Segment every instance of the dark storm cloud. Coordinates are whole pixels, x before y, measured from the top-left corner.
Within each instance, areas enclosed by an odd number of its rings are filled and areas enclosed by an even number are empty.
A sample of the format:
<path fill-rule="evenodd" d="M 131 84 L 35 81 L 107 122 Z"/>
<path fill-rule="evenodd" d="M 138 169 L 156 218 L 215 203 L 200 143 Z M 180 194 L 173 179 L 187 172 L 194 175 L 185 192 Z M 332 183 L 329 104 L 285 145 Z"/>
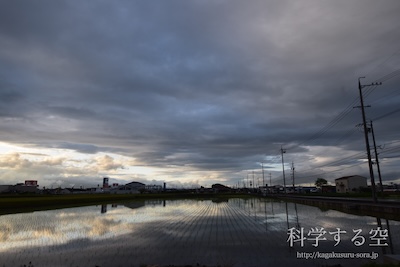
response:
<path fill-rule="evenodd" d="M 362 150 L 362 135 L 351 132 L 361 121 L 360 110 L 354 109 L 320 136 L 315 135 L 330 121 L 357 98 L 357 77 L 367 75 L 366 83 L 399 69 L 399 21 L 400 4 L 396 1 L 387 1 L 383 4 L 372 1 L 262 1 L 105 1 L 42 1 L 3 1 L 0 5 L 0 92 L 1 140 L 11 142 L 33 144 L 39 146 L 70 149 L 89 154 L 104 151 L 133 156 L 143 165 L 166 166 L 190 166 L 203 170 L 232 170 L 233 174 L 241 170 L 254 168 L 269 155 L 279 155 L 280 144 L 290 147 L 291 153 L 306 154 L 310 149 L 303 146 L 340 146 L 344 149 Z M 395 93 L 399 79 L 395 77 L 380 91 L 375 90 L 367 100 L 377 101 L 367 112 L 369 118 L 386 114 L 398 106 L 400 95 Z M 386 141 L 396 139 L 399 126 L 395 116 L 388 116 L 377 123 L 380 129 L 386 129 L 390 134 L 380 137 Z"/>

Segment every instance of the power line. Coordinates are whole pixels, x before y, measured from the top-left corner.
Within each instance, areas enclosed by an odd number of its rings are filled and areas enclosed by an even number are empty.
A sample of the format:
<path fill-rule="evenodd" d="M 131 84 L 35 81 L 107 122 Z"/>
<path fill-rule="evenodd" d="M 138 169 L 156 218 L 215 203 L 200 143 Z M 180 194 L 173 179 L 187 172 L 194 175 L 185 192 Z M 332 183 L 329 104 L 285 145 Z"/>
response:
<path fill-rule="evenodd" d="M 400 111 L 400 108 L 397 109 L 392 111 L 384 114 L 373 119 L 373 121 L 379 120 L 391 115 L 396 113 Z"/>
<path fill-rule="evenodd" d="M 322 128 L 314 134 L 300 142 L 301 143 L 294 144 L 286 149 L 292 149 L 308 143 L 309 145 L 326 133 L 346 117 L 353 109 L 356 103 L 360 100 L 360 96 L 354 99 L 345 109 L 336 116 L 327 124 Z M 396 77 L 400 75 L 400 69 L 398 69 L 377 79 L 364 90 L 364 97 L 368 97 L 377 87 L 381 83 L 387 81 Z M 324 165 L 318 166 L 318 168 L 326 167 L 333 164 L 339 164 L 337 163 L 345 164 L 346 160 L 355 156 L 357 156 L 364 153 L 359 153 L 349 157 L 335 161 L 329 163 Z M 336 141 L 339 143 L 348 138 L 355 132 L 355 128 L 349 130 Z M 384 114 L 378 117 L 374 118 L 374 121 L 384 118 L 400 111 L 400 108 L 392 111 Z M 362 164 L 363 162 L 347 167 L 340 169 L 345 169 Z M 375 100 L 374 102 L 381 101 L 379 100 Z M 339 169 L 334 171 L 339 171 Z M 395 54 L 398 52 L 397 50 Z"/>
<path fill-rule="evenodd" d="M 325 176 L 324 175 L 336 172 L 351 168 L 358 166 L 365 163 L 364 161 L 361 161 L 356 164 L 353 164 L 349 166 L 345 167 L 341 167 L 337 169 L 329 171 L 322 172 L 315 174 L 310 174 L 304 175 L 298 174 L 298 172 L 296 172 L 297 174 L 297 180 L 304 178 L 309 178 L 321 176 Z M 276 182 L 278 182 L 282 179 L 281 176 L 272 180 L 274 180 Z"/>
<path fill-rule="evenodd" d="M 323 175 L 331 173 L 340 171 L 346 169 L 358 166 L 359 165 L 366 163 L 364 162 L 358 162 L 360 163 L 355 164 L 345 167 L 340 167 L 340 168 L 335 170 L 322 172 L 318 174 L 306 175 L 303 176 L 299 175 L 298 174 L 298 178 L 300 176 L 300 178 L 310 177 L 323 176 Z"/>
<path fill-rule="evenodd" d="M 353 109 L 353 107 L 358 100 L 358 98 L 355 98 L 347 107 L 319 131 L 314 134 L 310 137 L 297 144 L 290 147 L 287 149 L 293 149 L 294 147 L 298 147 L 302 145 L 307 143 L 311 143 L 316 140 L 337 124 L 347 116 Z"/>
<path fill-rule="evenodd" d="M 400 52 L 400 49 L 398 49 L 393 53 L 391 54 L 379 64 L 377 65 L 367 73 L 366 72 L 366 76 L 368 76 L 377 69 L 384 65 L 386 63 L 398 53 Z M 388 35 L 393 38 L 393 37 L 397 36 L 399 29 L 398 27 L 394 27 L 393 29 L 387 32 Z M 392 42 L 394 42 L 394 39 L 392 39 Z M 385 50 L 387 50 L 386 48 Z"/>
<path fill-rule="evenodd" d="M 394 147 L 383 150 L 381 153 L 382 154 L 390 153 L 395 152 L 398 150 L 400 150 L 400 146 L 396 146 L 398 147 Z"/>
<path fill-rule="evenodd" d="M 339 167 L 341 168 L 333 171 L 322 172 L 321 174 L 315 175 L 301 175 L 301 173 L 302 173 L 314 170 L 317 168 L 332 167 L 339 164 L 342 165 L 346 165 L 351 163 L 352 161 L 356 160 L 358 161 L 363 159 L 359 158 L 364 154 L 364 152 L 360 152 L 360 153 L 353 154 L 347 157 L 337 160 L 326 163 L 326 164 L 314 166 L 313 168 L 307 169 L 303 169 L 295 173 L 299 173 L 300 178 L 303 178 L 309 176 L 316 176 L 321 175 L 327 173 L 338 171 L 341 169 L 345 169 L 357 166 L 364 163 L 364 161 L 354 164 L 354 163 L 347 167 Z M 282 176 L 277 177 L 279 178 L 274 179 L 274 181 L 278 181 L 282 179 Z"/>
<path fill-rule="evenodd" d="M 308 138 L 305 139 L 299 143 L 295 145 L 288 147 L 288 149 L 292 149 L 296 147 L 298 147 L 307 143 L 311 143 L 318 139 L 341 121 L 352 111 L 354 106 L 358 103 L 360 97 L 358 96 L 340 113 L 335 117 L 326 125 L 317 132 Z M 373 82 L 373 86 L 366 88 L 364 95 L 365 99 L 367 97 L 377 88 L 378 84 L 391 79 L 399 75 L 400 75 L 400 69 L 394 71 L 379 78 Z"/>
<path fill-rule="evenodd" d="M 400 49 L 398 49 L 381 63 L 379 64 L 373 69 L 367 73 L 366 74 L 367 76 L 371 75 L 369 74 L 385 64 L 386 63 L 392 58 L 399 52 L 400 52 Z M 398 29 L 399 28 L 395 29 L 398 30 Z"/>
<path fill-rule="evenodd" d="M 388 142 L 390 143 L 386 143 L 383 145 L 389 145 L 397 143 L 400 143 L 400 140 L 395 140 L 397 141 Z"/>
<path fill-rule="evenodd" d="M 322 165 L 318 165 L 313 167 L 313 168 L 302 170 L 300 171 L 306 171 L 313 170 L 317 168 L 331 167 L 340 164 L 341 165 L 345 164 L 349 162 L 348 160 L 351 159 L 359 159 L 359 155 L 360 156 L 364 154 L 364 152 L 359 152 L 361 153 L 354 154 L 344 158 L 326 163 Z"/>
<path fill-rule="evenodd" d="M 400 69 L 398 69 L 394 71 L 386 75 L 385 75 L 378 79 L 373 82 L 374 83 L 379 83 L 383 82 L 382 83 L 395 77 L 399 75 L 400 75 Z"/>
<path fill-rule="evenodd" d="M 315 168 L 299 170 L 301 172 L 297 172 L 297 176 L 299 179 L 309 177 L 323 176 L 323 175 L 331 173 L 350 168 L 358 166 L 365 163 L 365 161 L 361 161 L 355 164 L 351 164 L 350 166 L 345 167 L 341 166 L 341 167 L 335 170 L 328 171 L 317 173 L 319 174 L 310 174 L 304 175 L 300 174 L 302 173 L 314 170 L 317 168 L 321 168 L 332 167 L 338 164 L 345 165 L 347 164 L 345 163 L 351 163 L 347 160 L 351 159 L 362 160 L 358 157 L 364 154 L 364 152 L 354 154 L 342 159 L 330 162 L 323 165 L 319 165 L 314 167 Z M 382 151 L 380 154 L 383 155 L 395 152 L 400 151 L 400 146 L 396 146 L 396 147 L 389 148 Z M 400 156 L 398 155 L 394 156 L 386 156 L 382 158 L 392 158 Z M 400 141 L 395 141 L 397 142 L 392 142 L 391 144 L 395 143 L 399 143 Z"/>
<path fill-rule="evenodd" d="M 384 99 L 388 98 L 392 99 L 398 95 L 400 94 L 400 88 L 394 88 L 396 89 L 390 92 L 386 95 L 382 96 L 379 98 L 373 99 L 375 100 L 371 103 L 376 103 L 382 101 Z"/>
<path fill-rule="evenodd" d="M 354 127 L 352 128 L 343 134 L 334 144 L 336 146 L 341 143 L 345 140 L 351 137 L 357 130 L 357 129 L 358 128 Z"/>

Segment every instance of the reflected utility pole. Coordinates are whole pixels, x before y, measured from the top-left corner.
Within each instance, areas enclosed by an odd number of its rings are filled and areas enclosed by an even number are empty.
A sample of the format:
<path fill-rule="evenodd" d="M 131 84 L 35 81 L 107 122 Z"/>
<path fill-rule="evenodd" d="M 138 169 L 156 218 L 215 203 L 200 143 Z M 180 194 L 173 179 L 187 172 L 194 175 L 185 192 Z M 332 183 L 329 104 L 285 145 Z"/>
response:
<path fill-rule="evenodd" d="M 364 104 L 362 92 L 362 89 L 369 86 L 374 86 L 382 84 L 377 84 L 374 83 L 366 85 L 361 85 L 360 79 L 366 77 L 361 77 L 359 78 L 358 79 L 358 86 L 359 90 L 361 107 L 362 113 L 363 124 L 365 141 L 367 153 L 368 161 L 370 176 L 372 193 L 372 197 L 374 202 L 377 202 L 376 189 L 373 170 L 371 156 L 369 141 L 368 135 L 368 131 L 366 122 L 366 118 Z"/>
<path fill-rule="evenodd" d="M 286 151 L 281 145 L 281 150 L 282 166 L 283 174 L 284 190 L 285 195 L 286 193 L 286 183 L 285 174 L 284 163 L 284 159 L 283 154 L 287 152 Z"/>

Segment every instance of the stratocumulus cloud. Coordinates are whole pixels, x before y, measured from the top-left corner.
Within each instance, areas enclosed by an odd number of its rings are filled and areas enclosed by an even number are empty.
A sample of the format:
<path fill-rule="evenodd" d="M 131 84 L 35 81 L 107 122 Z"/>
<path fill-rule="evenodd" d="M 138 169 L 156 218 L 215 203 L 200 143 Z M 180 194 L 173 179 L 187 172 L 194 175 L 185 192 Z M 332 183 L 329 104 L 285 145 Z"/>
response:
<path fill-rule="evenodd" d="M 0 177 L 9 184 L 33 177 L 48 185 L 53 183 L 78 184 L 93 180 L 92 184 L 98 184 L 101 176 L 110 176 L 121 182 L 134 179 L 165 181 L 193 184 L 209 184 L 220 181 L 234 186 L 254 170 L 260 178 L 260 162 L 273 176 L 276 183 L 280 183 L 280 146 L 288 148 L 285 156 L 287 163 L 294 162 L 300 183 L 313 183 L 317 174 L 331 181 L 341 175 L 354 174 L 368 175 L 362 132 L 355 126 L 361 122 L 361 111 L 352 107 L 359 105 L 357 78 L 364 76 L 363 83 L 368 84 L 383 77 L 383 86 L 366 88 L 366 102 L 372 106 L 366 110 L 368 119 L 380 118 L 374 123 L 379 144 L 387 148 L 382 151 L 382 165 L 387 181 L 399 180 L 397 163 L 400 126 L 396 114 L 400 97 L 398 89 L 400 59 L 399 42 L 400 30 L 399 23 L 400 3 L 396 0 L 387 0 L 384 4 L 373 1 L 319 1 L 313 0 L 291 1 L 123 1 L 38 1 L 3 1 L 0 6 L 0 140 L 3 144 Z M 35 152 L 48 156 L 34 156 Z"/>

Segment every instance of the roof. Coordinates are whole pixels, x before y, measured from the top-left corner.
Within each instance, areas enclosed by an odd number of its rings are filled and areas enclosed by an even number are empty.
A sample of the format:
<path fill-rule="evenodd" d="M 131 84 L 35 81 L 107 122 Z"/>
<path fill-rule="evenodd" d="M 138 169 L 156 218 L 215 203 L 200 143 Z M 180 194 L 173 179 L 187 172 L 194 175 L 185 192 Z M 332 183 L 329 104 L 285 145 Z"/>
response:
<path fill-rule="evenodd" d="M 221 184 L 213 184 L 212 187 L 214 189 L 231 189 L 229 187 Z"/>
<path fill-rule="evenodd" d="M 131 182 L 125 185 L 128 185 L 126 186 L 132 185 L 136 185 L 145 186 L 145 184 L 138 182 L 133 181 L 135 182 Z"/>
<path fill-rule="evenodd" d="M 335 179 L 335 181 L 342 180 L 346 180 L 350 178 L 354 178 L 354 177 L 367 179 L 367 178 L 362 176 L 356 175 L 352 175 L 350 176 L 346 176 Z"/>

